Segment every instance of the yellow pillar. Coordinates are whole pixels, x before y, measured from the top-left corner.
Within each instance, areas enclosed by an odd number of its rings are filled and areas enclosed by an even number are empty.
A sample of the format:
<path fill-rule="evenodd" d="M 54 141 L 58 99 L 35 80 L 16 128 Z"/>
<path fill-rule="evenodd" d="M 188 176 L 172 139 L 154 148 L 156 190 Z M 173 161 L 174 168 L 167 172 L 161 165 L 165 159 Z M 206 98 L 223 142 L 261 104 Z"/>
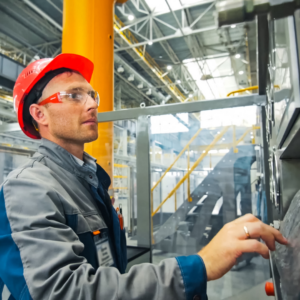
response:
<path fill-rule="evenodd" d="M 114 32 L 113 28 L 114 16 L 114 5 L 117 0 L 64 0 L 63 19 L 62 52 L 79 54 L 88 58 L 94 63 L 95 67 L 91 83 L 95 90 L 99 91 L 100 99 L 100 104 L 98 112 L 113 111 L 114 87 L 114 82 L 113 78 L 114 70 L 114 61 L 113 57 L 114 51 Z M 113 123 L 101 123 L 98 125 L 99 135 L 98 141 L 86 144 L 85 150 L 91 155 L 96 158 L 98 163 L 105 169 L 113 182 Z M 128 0 L 118 0 L 119 3 L 124 3 Z"/>

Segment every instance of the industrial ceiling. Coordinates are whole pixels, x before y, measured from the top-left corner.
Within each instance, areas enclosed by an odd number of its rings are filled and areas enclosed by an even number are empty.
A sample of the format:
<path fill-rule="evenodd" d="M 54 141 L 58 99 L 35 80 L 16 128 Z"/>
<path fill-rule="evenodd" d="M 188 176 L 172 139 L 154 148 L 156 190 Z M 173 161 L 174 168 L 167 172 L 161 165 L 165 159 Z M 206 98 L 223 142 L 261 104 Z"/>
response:
<path fill-rule="evenodd" d="M 147 105 L 160 105 L 177 102 L 197 101 L 225 97 L 229 92 L 256 85 L 256 23 L 252 22 L 217 28 L 216 1 L 210 0 L 129 0 L 125 5 L 115 7 L 115 109 L 137 107 L 143 102 Z M 9 142 L 9 138 L 3 135 L 19 135 L 14 130 L 15 117 L 10 96 L 13 84 L 17 76 L 25 66 L 36 59 L 55 56 L 61 52 L 63 0 L 0 0 L 0 54 L 4 54 L 0 58 L 0 120 L 3 124 L 0 128 L 0 140 Z M 10 131 L 4 126 L 11 124 Z"/>

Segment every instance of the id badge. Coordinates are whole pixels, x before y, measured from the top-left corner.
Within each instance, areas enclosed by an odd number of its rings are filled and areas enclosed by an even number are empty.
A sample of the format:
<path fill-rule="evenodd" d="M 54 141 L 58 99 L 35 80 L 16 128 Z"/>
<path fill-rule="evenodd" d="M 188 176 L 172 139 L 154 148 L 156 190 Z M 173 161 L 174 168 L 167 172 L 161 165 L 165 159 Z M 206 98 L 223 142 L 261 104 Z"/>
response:
<path fill-rule="evenodd" d="M 98 260 L 99 266 L 103 267 L 109 267 L 114 266 L 114 262 L 109 242 L 107 233 L 105 232 L 96 231 L 92 233 L 94 234 L 94 240 L 96 247 Z"/>

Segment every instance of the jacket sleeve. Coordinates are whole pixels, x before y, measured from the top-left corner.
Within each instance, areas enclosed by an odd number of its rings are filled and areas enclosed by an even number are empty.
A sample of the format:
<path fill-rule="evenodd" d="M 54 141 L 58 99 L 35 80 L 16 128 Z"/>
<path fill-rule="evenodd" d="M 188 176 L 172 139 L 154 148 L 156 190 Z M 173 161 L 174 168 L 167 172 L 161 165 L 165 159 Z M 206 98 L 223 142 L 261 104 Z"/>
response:
<path fill-rule="evenodd" d="M 121 275 L 116 268 L 99 267 L 96 271 L 80 254 L 84 247 L 73 230 L 67 226 L 63 208 L 56 191 L 45 188 L 45 183 L 30 180 L 22 178 L 10 179 L 4 183 L 0 192 L 0 277 L 15 299 L 37 299 L 62 300 L 117 299 L 161 299 L 166 300 L 181 299 L 192 300 L 196 294 L 202 300 L 206 299 L 206 271 L 202 259 L 197 255 L 164 260 L 158 266 L 151 264 L 142 264 L 132 267 L 128 273 Z"/>

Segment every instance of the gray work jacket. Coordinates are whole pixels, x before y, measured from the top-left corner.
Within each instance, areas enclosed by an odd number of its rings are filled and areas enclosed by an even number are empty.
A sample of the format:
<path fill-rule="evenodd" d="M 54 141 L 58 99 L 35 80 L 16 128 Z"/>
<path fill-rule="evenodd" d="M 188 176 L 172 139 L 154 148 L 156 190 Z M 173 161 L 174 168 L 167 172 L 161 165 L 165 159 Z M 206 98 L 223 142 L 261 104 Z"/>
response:
<path fill-rule="evenodd" d="M 159 299 L 163 300 L 186 299 L 206 299 L 206 271 L 202 259 L 197 255 L 167 259 L 161 262 L 158 266 L 151 264 L 141 264 L 132 267 L 128 273 L 124 274 L 127 263 L 125 233 L 116 222 L 117 218 L 107 192 L 110 182 L 109 177 L 99 165 L 96 172 L 85 165 L 80 166 L 71 154 L 56 144 L 44 139 L 38 151 L 24 166 L 13 171 L 1 186 L 0 193 L 0 299 L 35 299 L 80 300 L 99 299 L 103 300 L 122 299 Z M 98 230 L 107 232 L 114 262 L 112 267 L 99 266 L 93 232 Z"/>

